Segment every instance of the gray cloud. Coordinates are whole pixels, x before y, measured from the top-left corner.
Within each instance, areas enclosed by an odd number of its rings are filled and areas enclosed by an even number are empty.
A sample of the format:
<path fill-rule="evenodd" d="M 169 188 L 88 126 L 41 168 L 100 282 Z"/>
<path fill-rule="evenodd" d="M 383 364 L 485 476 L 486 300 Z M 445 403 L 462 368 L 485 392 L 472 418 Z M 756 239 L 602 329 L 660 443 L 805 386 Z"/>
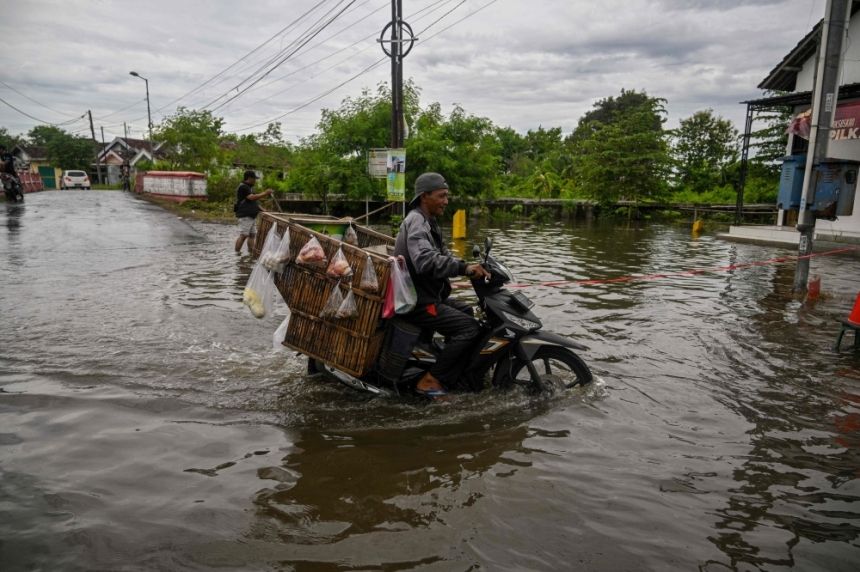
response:
<path fill-rule="evenodd" d="M 580 117 L 599 99 L 619 93 L 622 88 L 642 90 L 667 99 L 670 125 L 699 109 L 710 108 L 741 126 L 744 110 L 739 101 L 760 95 L 755 86 L 823 14 L 824 0 L 720 1 L 673 0 L 645 1 L 501 0 L 433 38 L 440 29 L 485 5 L 488 0 L 470 0 L 444 20 L 425 32 L 404 64 L 404 73 L 422 88 L 422 102 L 439 101 L 447 112 L 456 101 L 469 112 L 522 131 L 542 125 L 572 130 Z M 0 97 L 39 118 L 53 122 L 66 121 L 91 109 L 109 136 L 121 134 L 123 121 L 139 136 L 147 125 L 142 81 L 127 74 L 132 69 L 149 78 L 154 121 L 174 112 L 177 104 L 197 108 L 230 91 L 258 66 L 294 41 L 309 19 L 190 96 L 167 106 L 240 58 L 312 6 L 315 0 L 259 1 L 238 6 L 232 2 L 216 1 L 201 3 L 121 0 L 53 2 L 45 0 L 12 3 L 0 23 L 0 32 L 8 49 L 2 80 L 61 114 L 41 107 L 0 85 Z M 383 56 L 374 39 L 391 13 L 384 9 L 389 0 L 360 0 L 344 16 L 250 92 L 215 113 L 224 117 L 228 131 L 239 129 L 288 112 L 330 90 Z M 294 141 L 313 132 L 322 107 L 336 107 L 343 98 L 388 79 L 389 66 L 385 64 L 282 119 L 285 131 Z M 419 32 L 457 2 L 440 5 L 436 11 L 414 15 L 436 0 L 407 1 L 407 19 Z M 0 124 L 13 132 L 25 132 L 37 123 L 0 104 Z M 341 48 L 343 52 L 315 64 L 319 59 Z M 358 23 L 353 23 L 379 7 L 380 11 Z M 89 129 L 81 122 L 72 127 Z"/>

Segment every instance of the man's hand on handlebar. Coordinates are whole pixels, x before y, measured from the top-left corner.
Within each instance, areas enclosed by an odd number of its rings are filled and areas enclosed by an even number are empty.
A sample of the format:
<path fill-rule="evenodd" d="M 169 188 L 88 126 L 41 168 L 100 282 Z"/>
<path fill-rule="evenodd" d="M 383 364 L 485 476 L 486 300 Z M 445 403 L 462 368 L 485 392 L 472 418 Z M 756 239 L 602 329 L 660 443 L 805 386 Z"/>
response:
<path fill-rule="evenodd" d="M 492 275 L 480 264 L 468 264 L 466 267 L 466 275 L 471 278 L 475 279 L 480 278 L 489 279 Z"/>

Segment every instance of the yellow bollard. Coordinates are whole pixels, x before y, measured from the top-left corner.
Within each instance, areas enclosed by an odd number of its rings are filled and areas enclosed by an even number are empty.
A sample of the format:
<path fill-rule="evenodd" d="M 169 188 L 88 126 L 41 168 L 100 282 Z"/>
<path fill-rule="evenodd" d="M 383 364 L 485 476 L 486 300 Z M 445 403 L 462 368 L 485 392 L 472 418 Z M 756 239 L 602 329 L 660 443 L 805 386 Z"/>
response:
<path fill-rule="evenodd" d="M 693 222 L 692 228 L 692 232 L 695 233 L 701 233 L 704 227 L 704 224 L 702 220 L 697 220 Z"/>
<path fill-rule="evenodd" d="M 466 238 L 466 214 L 465 210 L 461 209 L 455 212 L 453 219 L 452 238 L 457 239 Z"/>

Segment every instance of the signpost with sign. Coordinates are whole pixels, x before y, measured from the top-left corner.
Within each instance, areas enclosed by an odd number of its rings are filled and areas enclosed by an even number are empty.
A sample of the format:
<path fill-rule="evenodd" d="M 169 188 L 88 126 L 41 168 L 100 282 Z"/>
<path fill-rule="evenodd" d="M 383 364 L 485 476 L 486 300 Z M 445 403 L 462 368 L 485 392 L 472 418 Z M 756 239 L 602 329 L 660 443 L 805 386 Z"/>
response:
<path fill-rule="evenodd" d="M 406 153 L 405 149 L 389 149 L 387 153 L 387 200 L 392 201 L 403 202 L 405 199 L 405 176 Z"/>

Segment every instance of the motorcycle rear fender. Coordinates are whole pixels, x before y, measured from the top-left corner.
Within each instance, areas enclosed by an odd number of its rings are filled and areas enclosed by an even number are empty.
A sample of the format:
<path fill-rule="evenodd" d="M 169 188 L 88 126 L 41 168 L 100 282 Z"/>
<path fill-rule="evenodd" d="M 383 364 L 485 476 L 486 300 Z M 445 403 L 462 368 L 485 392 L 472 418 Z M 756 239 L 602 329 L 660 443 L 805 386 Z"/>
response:
<path fill-rule="evenodd" d="M 559 346 L 582 351 L 587 351 L 587 347 L 566 337 L 551 332 L 538 330 L 521 338 L 519 343 L 530 360 L 542 346 Z"/>

